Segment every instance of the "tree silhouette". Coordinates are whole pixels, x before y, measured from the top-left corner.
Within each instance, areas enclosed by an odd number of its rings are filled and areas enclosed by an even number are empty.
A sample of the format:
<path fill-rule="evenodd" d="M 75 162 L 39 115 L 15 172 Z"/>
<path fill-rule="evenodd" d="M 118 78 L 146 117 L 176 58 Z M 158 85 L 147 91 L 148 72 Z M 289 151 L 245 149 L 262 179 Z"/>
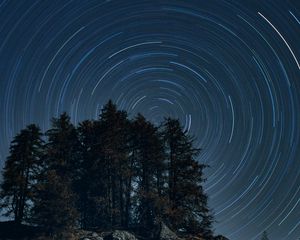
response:
<path fill-rule="evenodd" d="M 198 163 L 195 159 L 201 150 L 193 147 L 193 141 L 183 130 L 178 120 L 167 118 L 163 125 L 164 131 L 163 133 L 166 146 L 166 150 L 168 157 L 168 176 L 169 203 L 167 211 L 167 217 L 171 224 L 175 229 L 195 234 L 201 232 L 203 237 L 207 239 L 212 238 L 212 233 L 211 229 L 212 223 L 212 217 L 207 206 L 207 197 L 203 190 L 202 185 L 204 180 L 203 175 L 203 170 L 205 165 Z"/>
<path fill-rule="evenodd" d="M 42 155 L 43 142 L 41 138 L 42 135 L 39 128 L 33 124 L 28 126 L 17 135 L 12 142 L 10 148 L 10 154 L 7 159 L 4 170 L 3 177 L 3 181 L 1 185 L 1 192 L 0 197 L 2 201 L 2 207 L 6 209 L 6 215 L 14 214 L 15 223 L 20 223 L 29 217 L 30 201 L 32 198 L 32 186 L 40 169 L 40 162 Z"/>
<path fill-rule="evenodd" d="M 80 167 L 81 161 L 81 154 L 80 148 L 81 146 L 77 135 L 77 131 L 73 124 L 70 122 L 70 118 L 66 113 L 62 113 L 59 118 L 52 118 L 52 128 L 46 132 L 46 136 L 48 137 L 48 141 L 46 145 L 46 150 L 47 154 L 46 162 L 49 169 L 55 169 L 60 176 L 74 180 L 78 179 L 78 171 Z"/>
<path fill-rule="evenodd" d="M 149 233 L 155 226 L 157 218 L 162 215 L 161 211 L 163 202 L 161 201 L 163 181 L 163 173 L 165 166 L 163 165 L 164 157 L 164 153 L 163 144 L 160 138 L 158 130 L 153 124 L 149 122 L 140 114 L 139 114 L 133 123 L 133 130 L 135 138 L 135 155 L 138 160 L 136 165 L 137 167 L 137 180 L 136 199 L 138 207 L 137 210 L 137 220 L 141 229 L 147 232 L 147 236 L 149 237 Z"/>
<path fill-rule="evenodd" d="M 65 112 L 58 118 L 52 118 L 52 128 L 47 131 L 48 141 L 46 145 L 46 156 L 44 159 L 44 168 L 38 179 L 35 188 L 36 189 L 33 200 L 34 205 L 33 210 L 33 222 L 38 224 L 49 234 L 53 236 L 60 235 L 56 237 L 58 238 L 64 231 L 68 232 L 73 226 L 74 228 L 77 220 L 77 211 L 75 207 L 76 199 L 73 184 L 77 182 L 77 176 L 80 160 L 80 155 L 78 150 L 79 144 L 76 130 L 72 124 L 71 124 L 69 116 Z"/>
<path fill-rule="evenodd" d="M 126 184 L 125 180 L 127 170 L 129 166 L 127 138 L 128 138 L 127 129 L 129 125 L 126 112 L 117 110 L 117 106 L 110 101 L 103 107 L 99 120 L 96 123 L 96 133 L 97 139 L 95 145 L 95 153 L 96 157 L 94 165 L 94 179 L 98 179 L 93 184 L 93 189 L 92 191 L 95 204 L 98 206 L 98 214 L 103 217 L 99 218 L 102 222 L 96 224 L 100 224 L 105 228 L 114 228 L 124 226 L 126 221 L 126 215 L 125 190 Z"/>
<path fill-rule="evenodd" d="M 80 123 L 78 129 L 78 134 L 79 140 L 81 144 L 81 153 L 82 159 L 80 168 L 80 172 L 78 174 L 79 179 L 76 185 L 76 191 L 78 194 L 78 198 L 77 205 L 80 215 L 80 224 L 83 229 L 88 229 L 96 225 L 97 214 L 96 214 L 94 201 L 92 193 L 93 188 L 97 189 L 96 185 L 98 186 L 99 179 L 95 185 L 95 180 L 99 174 L 96 166 L 95 168 L 96 158 L 95 148 L 97 139 L 96 132 L 96 125 L 95 121 L 86 120 Z"/>
<path fill-rule="evenodd" d="M 98 120 L 88 120 L 81 122 L 77 128 L 72 124 L 68 115 L 64 113 L 57 118 L 52 118 L 52 127 L 46 132 L 47 140 L 43 145 L 40 130 L 35 125 L 31 125 L 16 136 L 11 145 L 10 152 L 4 170 L 4 181 L 1 186 L 1 195 L 2 205 L 7 211 L 7 215 L 13 213 L 16 222 L 20 223 L 24 218 L 55 239 L 63 239 L 68 238 L 63 234 L 72 232 L 73 228 L 111 230 L 121 228 L 126 229 L 131 228 L 144 238 L 155 239 L 158 228 L 166 225 L 176 232 L 185 236 L 192 235 L 208 239 L 213 239 L 212 225 L 213 218 L 207 203 L 208 198 L 202 187 L 204 181 L 203 170 L 206 166 L 198 162 L 197 158 L 201 150 L 193 147 L 194 141 L 183 129 L 178 120 L 167 118 L 160 127 L 154 125 L 139 114 L 132 120 L 128 119 L 127 112 L 119 110 L 113 102 L 109 101 L 103 108 Z"/>
<path fill-rule="evenodd" d="M 39 183 L 36 187 L 35 197 L 33 201 L 34 202 L 34 206 L 32 210 L 33 214 L 31 221 L 34 223 L 39 225 L 47 235 L 51 236 L 54 239 L 66 239 L 66 235 L 72 232 L 76 225 L 76 221 L 78 217 L 78 213 L 75 207 L 75 203 L 74 199 L 75 197 L 74 193 L 71 189 L 70 182 L 65 182 L 65 179 L 58 174 L 56 170 L 51 169 L 46 172 L 43 176 Z"/>

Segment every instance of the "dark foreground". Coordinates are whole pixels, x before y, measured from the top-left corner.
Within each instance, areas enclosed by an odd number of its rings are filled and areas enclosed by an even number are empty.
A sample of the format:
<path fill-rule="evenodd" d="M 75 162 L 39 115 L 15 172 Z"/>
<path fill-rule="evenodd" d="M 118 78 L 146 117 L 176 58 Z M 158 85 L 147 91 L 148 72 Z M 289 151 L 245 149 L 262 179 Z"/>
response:
<path fill-rule="evenodd" d="M 207 239 L 199 237 L 180 238 L 167 227 L 168 226 L 163 225 L 159 233 L 156 238 L 143 238 L 128 231 L 122 230 L 117 230 L 109 232 L 96 232 L 79 230 L 74 232 L 72 235 L 68 235 L 68 237 L 46 237 L 43 233 L 40 228 L 32 226 L 21 224 L 17 224 L 11 220 L 6 222 L 0 222 L 0 240 L 37 240 L 92 240 L 150 240 L 148 239 L 157 240 L 229 240 L 222 236 L 218 236 L 211 239 Z"/>
<path fill-rule="evenodd" d="M 36 227 L 34 227 L 26 225 L 15 224 L 15 222 L 8 221 L 6 222 L 0 222 L 0 239 L 34 239 L 39 233 L 39 229 Z"/>

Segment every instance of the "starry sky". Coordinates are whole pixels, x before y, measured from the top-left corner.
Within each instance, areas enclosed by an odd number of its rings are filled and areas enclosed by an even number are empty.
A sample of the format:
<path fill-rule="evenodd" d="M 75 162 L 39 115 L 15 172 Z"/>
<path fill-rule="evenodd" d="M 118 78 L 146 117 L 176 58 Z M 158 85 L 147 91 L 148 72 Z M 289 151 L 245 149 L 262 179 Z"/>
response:
<path fill-rule="evenodd" d="M 186 130 L 196 137 L 196 146 L 203 149 L 199 161 L 210 165 L 206 172 L 207 180 L 205 187 L 209 197 L 209 204 L 216 217 L 215 231 L 235 240 L 259 239 L 262 231 L 267 230 L 271 240 L 294 240 L 300 237 L 300 48 L 300 2 L 283 0 L 246 1 L 220 0 L 189 0 L 185 1 L 169 0 L 113 0 L 109 1 L 91 0 L 5 0 L 0 2 L 0 164 L 2 168 L 8 152 L 9 143 L 19 130 L 30 123 L 37 123 L 43 131 L 49 128 L 49 119 L 65 111 L 69 113 L 74 123 L 87 119 L 97 118 L 101 107 L 111 98 L 132 117 L 139 112 L 155 123 L 161 122 L 165 116 L 178 117 Z"/>

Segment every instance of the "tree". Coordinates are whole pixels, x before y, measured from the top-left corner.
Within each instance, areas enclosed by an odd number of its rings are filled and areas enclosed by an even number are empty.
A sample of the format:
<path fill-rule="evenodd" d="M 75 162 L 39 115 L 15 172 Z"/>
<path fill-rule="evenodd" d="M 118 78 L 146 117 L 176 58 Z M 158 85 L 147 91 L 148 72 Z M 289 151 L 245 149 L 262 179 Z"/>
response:
<path fill-rule="evenodd" d="M 262 234 L 262 238 L 260 239 L 265 240 L 269 240 L 268 235 L 266 231 L 265 230 Z"/>
<path fill-rule="evenodd" d="M 48 236 L 50 236 L 54 239 L 68 239 L 68 234 L 72 233 L 73 229 L 76 225 L 76 220 L 78 216 L 77 211 L 75 207 L 74 194 L 71 190 L 70 182 L 65 182 L 65 178 L 61 176 L 54 170 L 52 169 L 47 171 L 40 181 L 36 186 L 35 196 L 34 201 L 34 206 L 32 210 L 33 214 L 33 223 L 38 224 Z"/>
<path fill-rule="evenodd" d="M 55 232 L 59 233 L 63 230 L 70 230 L 72 225 L 74 227 L 77 221 L 76 198 L 74 185 L 78 180 L 78 174 L 80 163 L 80 145 L 77 137 L 77 133 L 67 114 L 63 113 L 59 118 L 53 118 L 52 123 L 52 128 L 47 131 L 48 141 L 46 145 L 46 156 L 44 160 L 44 165 L 43 170 L 40 174 L 37 182 L 35 186 L 35 192 L 33 200 L 34 206 L 33 210 L 34 222 L 43 227 L 46 232 L 51 235 L 55 235 Z"/>
<path fill-rule="evenodd" d="M 193 146 L 194 141 L 183 129 L 178 120 L 167 118 L 159 128 L 147 120 L 139 113 L 136 118 L 128 121 L 127 112 L 119 110 L 113 102 L 109 101 L 103 108 L 98 120 L 88 120 L 81 122 L 77 128 L 71 123 L 70 118 L 65 112 L 57 118 L 52 118 L 52 128 L 46 132 L 47 143 L 43 144 L 40 131 L 35 125 L 31 125 L 17 135 L 11 145 L 10 154 L 7 160 L 4 171 L 4 181 L 1 186 L 1 199 L 8 214 L 14 214 L 15 221 L 19 223 L 24 219 L 40 227 L 53 239 L 69 239 L 74 228 L 111 230 L 120 228 L 127 229 L 135 229 L 143 237 L 148 239 L 156 238 L 155 234 L 168 225 L 171 229 L 186 236 L 191 235 L 206 239 L 215 239 L 224 237 L 213 238 L 212 229 L 213 218 L 207 203 L 208 198 L 203 189 L 202 185 L 204 181 L 203 170 L 206 166 L 197 161 L 200 150 Z"/>
<path fill-rule="evenodd" d="M 97 223 L 104 228 L 115 228 L 125 226 L 127 221 L 126 212 L 126 195 L 125 190 L 127 186 L 126 183 L 126 179 L 128 175 L 129 157 L 128 141 L 127 140 L 129 123 L 126 112 L 118 110 L 115 104 L 110 100 L 103 108 L 100 117 L 99 121 L 96 122 L 96 134 L 97 138 L 94 150 L 96 157 L 94 164 L 94 179 L 98 179 L 93 184 L 92 191 L 95 201 L 98 207 L 98 211 L 101 218 L 99 218 L 102 222 Z"/>
<path fill-rule="evenodd" d="M 79 171 L 82 158 L 81 153 L 81 147 L 76 129 L 70 120 L 70 117 L 65 112 L 58 118 L 52 118 L 52 128 L 46 132 L 46 136 L 48 137 L 48 141 L 46 145 L 47 156 L 46 163 L 49 169 L 55 169 L 58 175 L 77 181 L 78 177 L 78 171 Z"/>
<path fill-rule="evenodd" d="M 36 177 L 40 170 L 40 162 L 43 152 L 43 142 L 41 138 L 42 135 L 39 128 L 33 124 L 28 126 L 17 135 L 12 142 L 10 148 L 10 153 L 5 164 L 3 176 L 3 182 L 1 185 L 1 190 L 0 197 L 3 202 L 2 207 L 6 209 L 6 215 L 10 215 L 13 214 L 15 222 L 19 224 L 25 219 L 29 219 L 29 211 L 31 207 L 30 201 L 32 200 L 32 186 L 34 183 Z"/>
<path fill-rule="evenodd" d="M 95 121 L 86 120 L 80 123 L 78 129 L 78 135 L 81 146 L 81 151 L 82 161 L 80 167 L 79 176 L 78 174 L 79 179 L 76 185 L 76 192 L 78 195 L 77 207 L 79 211 L 80 215 L 80 224 L 83 229 L 87 229 L 91 228 L 96 225 L 96 221 L 98 217 L 95 210 L 96 207 L 94 201 L 92 193 L 92 189 L 97 189 L 99 181 L 98 177 L 98 170 L 95 165 L 97 158 L 95 150 L 97 140 L 96 131 L 97 133 L 96 126 L 97 128 Z M 96 182 L 95 179 L 98 179 Z"/>
<path fill-rule="evenodd" d="M 169 206 L 166 210 L 166 217 L 172 227 L 178 231 L 195 234 L 200 233 L 206 239 L 212 238 L 212 217 L 207 206 L 207 197 L 203 190 L 202 185 L 205 179 L 203 177 L 203 170 L 206 166 L 199 163 L 195 158 L 199 155 L 200 149 L 193 148 L 193 141 L 183 130 L 178 120 L 167 118 L 163 125 L 163 131 L 166 150 L 168 157 L 168 194 Z"/>
<path fill-rule="evenodd" d="M 163 203 L 162 198 L 164 162 L 164 150 L 162 141 L 157 128 L 140 114 L 139 114 L 133 122 L 134 144 L 134 150 L 135 154 L 137 171 L 136 170 L 137 184 L 136 190 L 137 212 L 137 221 L 141 231 L 149 237 L 158 219 L 161 215 L 161 211 Z"/>

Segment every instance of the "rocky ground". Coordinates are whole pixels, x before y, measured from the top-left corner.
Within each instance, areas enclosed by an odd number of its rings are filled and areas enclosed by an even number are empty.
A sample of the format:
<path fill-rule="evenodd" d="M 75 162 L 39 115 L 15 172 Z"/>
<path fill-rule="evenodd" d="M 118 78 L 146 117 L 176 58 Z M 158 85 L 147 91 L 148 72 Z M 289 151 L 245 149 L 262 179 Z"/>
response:
<path fill-rule="evenodd" d="M 78 232 L 77 237 L 80 240 L 140 240 L 140 238 L 139 238 L 133 234 L 127 231 L 124 231 L 116 230 L 112 232 L 95 233 L 97 232 L 82 231 Z M 184 240 L 180 238 L 165 225 L 163 224 L 159 235 L 158 240 Z"/>
<path fill-rule="evenodd" d="M 77 230 L 74 234 L 60 237 L 61 240 L 147 240 L 151 238 L 142 238 L 128 231 L 121 230 L 117 230 L 109 232 L 99 232 L 91 231 Z M 1 223 L 0 221 L 0 240 L 54 240 L 42 236 L 41 234 L 38 234 L 37 228 L 24 225 L 18 226 L 18 228 L 11 222 L 7 222 Z M 205 240 L 204 238 L 192 236 L 184 239 L 179 237 L 164 224 L 162 224 L 160 231 L 156 240 Z M 215 240 L 228 240 L 227 238 L 220 236 L 215 238 Z"/>

